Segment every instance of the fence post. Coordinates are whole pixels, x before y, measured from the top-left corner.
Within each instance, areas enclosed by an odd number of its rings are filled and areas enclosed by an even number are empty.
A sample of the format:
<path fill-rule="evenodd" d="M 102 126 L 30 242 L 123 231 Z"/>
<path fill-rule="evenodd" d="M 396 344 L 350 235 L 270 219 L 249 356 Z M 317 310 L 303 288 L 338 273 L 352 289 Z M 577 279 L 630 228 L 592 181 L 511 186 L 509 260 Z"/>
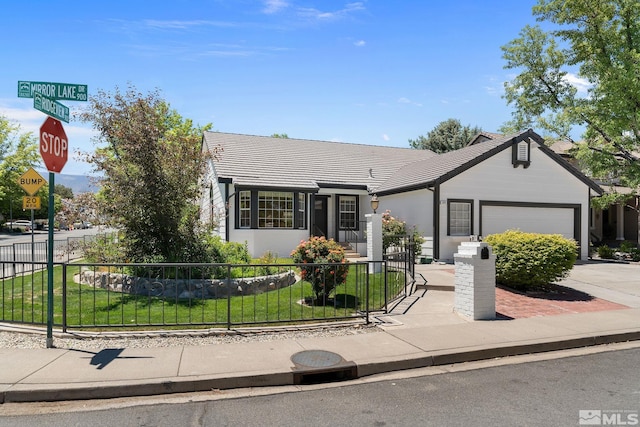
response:
<path fill-rule="evenodd" d="M 63 263 L 62 268 L 62 331 L 66 333 L 67 331 L 67 270 L 68 264 Z"/>
<path fill-rule="evenodd" d="M 227 263 L 227 319 L 227 329 L 230 330 L 231 328 L 231 265 Z"/>
<path fill-rule="evenodd" d="M 366 320 L 366 324 L 370 323 L 369 315 L 370 307 L 369 301 L 370 285 L 370 274 L 366 274 L 365 287 L 365 306 Z M 367 263 L 367 269 L 370 270 L 369 263 Z"/>
<path fill-rule="evenodd" d="M 371 274 L 380 272 L 380 263 L 377 261 L 382 261 L 383 257 L 382 219 L 381 214 L 366 214 L 367 222 L 367 257 L 368 261 L 374 261 L 369 264 L 369 273 Z"/>

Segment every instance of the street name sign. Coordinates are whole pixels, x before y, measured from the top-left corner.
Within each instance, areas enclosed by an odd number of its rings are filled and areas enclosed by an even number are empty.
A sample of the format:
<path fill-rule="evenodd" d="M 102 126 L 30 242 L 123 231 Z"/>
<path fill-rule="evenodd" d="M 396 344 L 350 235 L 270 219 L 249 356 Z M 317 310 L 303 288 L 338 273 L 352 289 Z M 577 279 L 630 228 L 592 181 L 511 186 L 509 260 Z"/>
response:
<path fill-rule="evenodd" d="M 29 168 L 23 175 L 18 178 L 18 184 L 32 197 L 47 181 L 36 171 L 32 168 Z"/>
<path fill-rule="evenodd" d="M 18 81 L 18 97 L 25 98 L 34 98 L 34 93 L 38 92 L 47 97 L 57 100 L 86 101 L 88 100 L 88 85 L 64 83 L 45 82 L 23 81 Z"/>
<path fill-rule="evenodd" d="M 26 210 L 39 210 L 41 207 L 41 198 L 37 196 L 23 196 L 23 209 Z"/>
<path fill-rule="evenodd" d="M 33 97 L 33 107 L 38 110 L 48 115 L 64 122 L 69 123 L 69 108 L 62 104 L 58 102 L 53 98 L 44 95 L 39 92 L 34 92 Z"/>
<path fill-rule="evenodd" d="M 40 129 L 40 153 L 48 171 L 60 173 L 67 161 L 69 145 L 67 137 L 61 122 L 51 117 L 47 117 Z"/>

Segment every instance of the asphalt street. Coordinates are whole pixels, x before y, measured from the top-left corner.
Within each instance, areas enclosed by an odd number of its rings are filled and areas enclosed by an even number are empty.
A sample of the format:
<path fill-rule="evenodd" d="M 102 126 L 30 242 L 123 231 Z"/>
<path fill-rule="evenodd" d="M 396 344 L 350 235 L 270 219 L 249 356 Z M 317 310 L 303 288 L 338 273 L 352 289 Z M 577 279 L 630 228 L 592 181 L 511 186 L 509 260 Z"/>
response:
<path fill-rule="evenodd" d="M 458 426 L 481 425 L 507 426 L 578 425 L 582 414 L 601 416 L 624 425 L 632 425 L 640 410 L 640 371 L 636 368 L 640 357 L 640 347 L 635 343 L 635 348 L 620 344 L 598 349 L 599 353 L 592 349 L 506 359 L 480 362 L 419 370 L 419 376 L 414 372 L 395 373 L 392 379 L 344 382 L 325 385 L 271 388 L 263 396 L 260 389 L 246 390 L 244 397 L 236 391 L 214 391 L 167 397 L 150 405 L 148 399 L 122 399 L 106 402 L 7 404 L 0 406 L 0 425 L 15 426 L 41 425 L 66 427 L 74 425 L 165 426 L 348 426 L 360 425 L 381 426 Z M 27 414 L 31 409 L 38 414 Z"/>

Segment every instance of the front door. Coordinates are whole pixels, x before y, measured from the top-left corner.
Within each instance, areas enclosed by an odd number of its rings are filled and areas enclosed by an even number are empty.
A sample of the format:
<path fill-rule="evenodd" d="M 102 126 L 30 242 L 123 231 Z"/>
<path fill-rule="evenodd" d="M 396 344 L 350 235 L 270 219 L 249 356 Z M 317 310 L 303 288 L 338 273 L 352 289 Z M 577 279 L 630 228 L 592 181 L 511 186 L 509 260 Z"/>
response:
<path fill-rule="evenodd" d="M 314 219 L 313 236 L 327 236 L 328 226 L 328 210 L 327 206 L 328 202 L 328 196 L 320 196 L 316 195 L 314 203 Z"/>

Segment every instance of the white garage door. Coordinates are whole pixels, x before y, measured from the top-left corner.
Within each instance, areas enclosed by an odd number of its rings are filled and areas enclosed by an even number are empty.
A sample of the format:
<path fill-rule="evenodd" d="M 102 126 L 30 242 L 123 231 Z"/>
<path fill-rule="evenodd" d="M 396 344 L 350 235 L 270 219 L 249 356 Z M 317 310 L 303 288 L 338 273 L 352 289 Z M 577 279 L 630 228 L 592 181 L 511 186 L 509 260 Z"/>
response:
<path fill-rule="evenodd" d="M 482 206 L 482 234 L 486 236 L 491 234 L 500 233 L 510 229 L 519 229 L 524 232 L 542 233 L 549 234 L 560 234 L 567 238 L 574 239 L 574 209 L 570 208 L 526 207 L 496 206 Z"/>

